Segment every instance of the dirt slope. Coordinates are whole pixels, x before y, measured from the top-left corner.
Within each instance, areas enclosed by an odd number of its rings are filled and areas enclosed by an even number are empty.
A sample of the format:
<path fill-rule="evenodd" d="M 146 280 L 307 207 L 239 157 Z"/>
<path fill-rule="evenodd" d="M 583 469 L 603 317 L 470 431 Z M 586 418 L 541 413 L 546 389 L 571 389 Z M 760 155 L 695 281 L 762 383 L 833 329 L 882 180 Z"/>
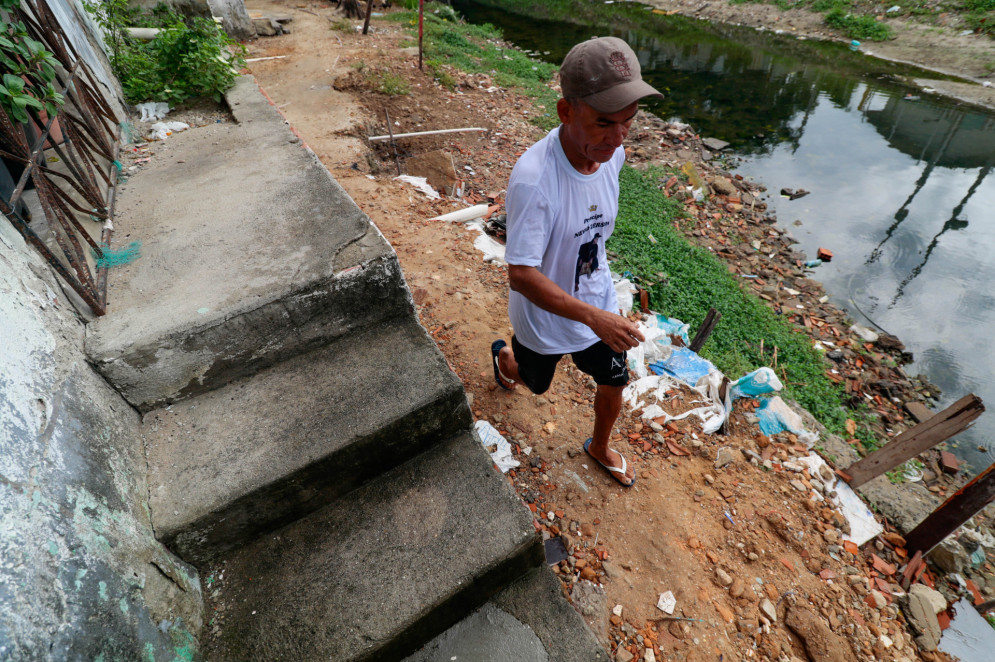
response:
<path fill-rule="evenodd" d="M 489 345 L 497 337 L 509 338 L 506 271 L 500 264 L 485 262 L 473 243 L 478 234 L 458 224 L 427 220 L 441 213 L 501 199 L 513 162 L 541 133 L 528 122 L 530 103 L 505 90 L 493 89 L 487 77 L 464 77 L 457 91 L 446 90 L 417 69 L 417 56 L 398 48 L 404 40 L 397 24 L 374 20 L 371 36 L 330 31 L 330 7 L 255 0 L 248 3 L 249 10 L 291 16 L 290 33 L 249 43 L 249 55 L 251 71 L 269 97 L 396 249 L 422 320 L 465 385 L 476 417 L 492 422 L 512 440 L 521 467 L 508 475 L 544 536 L 561 536 L 572 555 L 556 567 L 567 593 L 617 659 L 650 659 L 650 649 L 658 659 L 767 659 L 912 660 L 920 657 L 891 596 L 876 592 L 893 582 L 887 573 L 872 570 L 870 552 L 898 561 L 884 541 L 854 555 L 842 546 L 839 516 L 806 496 L 817 477 L 793 471 L 790 459 L 805 452 L 789 434 L 767 439 L 746 418 L 753 404 L 737 406 L 726 436 L 704 435 L 696 417 L 663 426 L 626 412 L 618 423 L 614 444 L 636 463 L 638 484 L 625 490 L 585 457 L 580 444 L 591 434 L 593 391 L 588 379 L 564 360 L 549 392 L 542 396 L 497 390 L 491 374 Z M 394 132 L 481 126 L 489 131 L 400 141 L 400 160 L 440 150 L 448 151 L 463 183 L 463 199 L 433 199 L 395 179 L 394 153 L 386 146 L 368 148 L 365 136 L 386 133 L 386 110 Z M 691 152 L 664 139 L 668 126 L 643 115 L 634 131 L 633 160 L 677 161 Z M 409 81 L 410 95 L 388 96 L 370 90 L 364 71 L 389 71 Z M 676 414 L 692 407 L 698 395 L 686 388 L 670 393 L 667 410 Z M 671 621 L 655 604 L 665 590 L 674 593 L 677 606 Z M 761 459 L 751 464 L 743 448 Z M 732 461 L 716 468 L 718 455 Z M 829 647 L 828 658 L 812 652 Z"/>

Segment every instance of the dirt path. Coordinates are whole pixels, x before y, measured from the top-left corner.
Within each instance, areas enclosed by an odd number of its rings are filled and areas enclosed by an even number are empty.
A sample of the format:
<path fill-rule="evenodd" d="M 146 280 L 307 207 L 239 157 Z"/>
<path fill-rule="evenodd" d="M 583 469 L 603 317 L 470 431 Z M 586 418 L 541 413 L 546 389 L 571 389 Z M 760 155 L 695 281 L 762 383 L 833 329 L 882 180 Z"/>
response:
<path fill-rule="evenodd" d="M 401 49 L 406 40 L 397 24 L 374 20 L 372 36 L 330 31 L 330 8 L 251 0 L 248 9 L 292 16 L 291 34 L 251 42 L 249 58 L 273 58 L 250 63 L 251 71 L 269 97 L 396 249 L 423 322 L 465 385 L 475 417 L 493 422 L 513 443 L 521 467 L 507 475 L 545 537 L 561 536 L 572 555 L 556 567 L 565 589 L 603 642 L 623 660 L 652 648 L 658 659 L 858 659 L 907 660 L 920 658 L 892 599 L 876 592 L 869 557 L 852 555 L 841 545 L 838 514 L 801 495 L 817 477 L 791 471 L 789 460 L 805 451 L 788 436 L 767 439 L 745 420 L 751 405 L 736 408 L 727 437 L 704 435 L 696 418 L 664 426 L 624 413 L 617 427 L 613 444 L 636 463 L 638 484 L 625 490 L 585 457 L 580 444 L 591 434 L 593 391 L 588 379 L 564 360 L 549 392 L 542 396 L 497 390 L 491 375 L 489 345 L 495 337 L 509 338 L 506 272 L 500 264 L 485 262 L 473 243 L 477 234 L 457 224 L 426 220 L 444 212 L 501 199 L 514 159 L 541 134 L 528 121 L 530 102 L 505 90 L 492 89 L 486 77 L 463 80 L 458 92 L 447 90 L 416 69 L 417 56 Z M 393 154 L 384 146 L 372 152 L 361 137 L 386 132 L 385 110 L 391 114 L 393 132 L 480 126 L 490 131 L 404 141 L 402 157 L 442 150 L 450 154 L 463 183 L 463 200 L 433 199 L 394 179 Z M 677 147 L 660 145 L 661 123 L 645 117 L 632 133 L 646 138 L 633 150 L 647 158 L 676 153 Z M 371 90 L 369 72 L 389 72 L 407 80 L 411 94 L 390 97 Z M 666 405 L 671 414 L 689 409 L 698 395 L 687 389 L 673 390 Z M 675 595 L 677 620 L 663 620 L 656 601 L 667 590 Z M 767 461 L 769 471 L 750 463 L 742 448 Z M 893 552 L 882 542 L 876 552 L 888 559 Z M 818 645 L 828 646 L 828 657 L 813 652 Z M 716 468 L 719 453 L 732 461 Z"/>

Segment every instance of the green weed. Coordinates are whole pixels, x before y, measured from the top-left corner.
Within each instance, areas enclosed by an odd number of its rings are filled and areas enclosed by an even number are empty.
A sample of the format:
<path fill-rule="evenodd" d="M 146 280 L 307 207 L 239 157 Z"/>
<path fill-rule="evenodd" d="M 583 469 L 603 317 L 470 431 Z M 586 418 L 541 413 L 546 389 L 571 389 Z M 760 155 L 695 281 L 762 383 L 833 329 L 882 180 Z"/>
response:
<path fill-rule="evenodd" d="M 620 211 L 609 247 L 619 257 L 612 267 L 619 272 L 628 271 L 638 278 L 650 295 L 650 304 L 653 309 L 678 318 L 696 327 L 701 324 L 710 306 L 718 309 L 724 316 L 701 353 L 730 377 L 737 377 L 763 365 L 773 365 L 773 347 L 778 349 L 776 371 L 785 384 L 785 396 L 796 400 L 832 431 L 839 433 L 844 429 L 845 419 L 841 388 L 825 377 L 825 360 L 812 346 L 810 339 L 752 295 L 742 290 L 737 278 L 729 272 L 725 264 L 706 250 L 689 244 L 673 225 L 687 219 L 681 203 L 665 196 L 658 188 L 659 179 L 671 176 L 660 168 L 641 172 L 626 166 L 621 175 Z M 654 244 L 646 239 L 649 233 L 658 241 Z"/>
<path fill-rule="evenodd" d="M 852 14 L 841 8 L 837 8 L 828 12 L 824 20 L 827 25 L 841 31 L 849 37 L 858 40 L 881 41 L 893 38 L 894 34 L 891 27 L 876 20 L 873 16 Z"/>
<path fill-rule="evenodd" d="M 409 84 L 405 78 L 397 74 L 390 72 L 380 72 L 371 75 L 371 79 L 374 89 L 381 93 L 393 96 L 398 96 L 410 94 L 410 88 Z"/>

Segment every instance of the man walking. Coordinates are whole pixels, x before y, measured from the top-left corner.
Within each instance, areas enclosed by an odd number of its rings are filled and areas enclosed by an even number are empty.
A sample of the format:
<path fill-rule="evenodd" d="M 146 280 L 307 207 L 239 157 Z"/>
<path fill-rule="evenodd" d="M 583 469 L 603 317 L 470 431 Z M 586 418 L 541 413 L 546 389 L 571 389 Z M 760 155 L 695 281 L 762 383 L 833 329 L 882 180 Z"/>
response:
<path fill-rule="evenodd" d="M 621 316 L 605 253 L 605 243 L 613 232 L 618 209 L 619 175 L 624 159 L 623 144 L 643 96 L 663 96 L 641 79 L 640 65 L 633 50 L 621 39 L 606 37 L 588 40 L 571 48 L 560 69 L 562 96 L 556 107 L 562 124 L 525 152 L 514 167 L 507 191 L 507 248 L 510 287 L 509 314 L 514 331 L 510 348 L 502 339 L 491 344 L 495 378 L 501 388 L 512 389 L 520 382 L 538 395 L 549 388 L 557 363 L 565 353 L 597 383 L 593 436 L 585 442 L 584 449 L 622 485 L 632 486 L 635 474 L 623 455 L 609 447 L 609 434 L 621 410 L 623 388 L 627 383 L 626 350 L 636 347 L 644 338 L 633 323 Z"/>

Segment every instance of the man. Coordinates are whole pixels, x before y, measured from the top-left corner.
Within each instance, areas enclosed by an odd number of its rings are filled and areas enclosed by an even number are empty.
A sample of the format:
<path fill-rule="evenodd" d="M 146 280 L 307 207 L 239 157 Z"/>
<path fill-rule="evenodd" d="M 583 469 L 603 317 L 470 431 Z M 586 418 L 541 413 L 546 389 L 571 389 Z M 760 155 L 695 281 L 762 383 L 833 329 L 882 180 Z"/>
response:
<path fill-rule="evenodd" d="M 524 153 L 513 170 L 507 192 L 507 249 L 510 286 L 509 315 L 515 332 L 510 347 L 501 339 L 491 344 L 495 378 L 501 388 L 512 389 L 520 382 L 537 394 L 548 390 L 558 361 L 565 353 L 597 383 L 593 436 L 584 443 L 584 449 L 620 483 L 630 487 L 634 482 L 634 471 L 623 455 L 608 447 L 611 430 L 621 410 L 623 388 L 627 383 L 626 352 L 644 339 L 634 324 L 621 316 L 605 253 L 605 243 L 612 233 L 618 208 L 619 175 L 624 159 L 623 143 L 643 96 L 663 96 L 641 79 L 640 65 L 633 51 L 620 38 L 596 38 L 574 46 L 565 58 L 560 71 L 562 95 L 556 106 L 562 124 Z"/>

